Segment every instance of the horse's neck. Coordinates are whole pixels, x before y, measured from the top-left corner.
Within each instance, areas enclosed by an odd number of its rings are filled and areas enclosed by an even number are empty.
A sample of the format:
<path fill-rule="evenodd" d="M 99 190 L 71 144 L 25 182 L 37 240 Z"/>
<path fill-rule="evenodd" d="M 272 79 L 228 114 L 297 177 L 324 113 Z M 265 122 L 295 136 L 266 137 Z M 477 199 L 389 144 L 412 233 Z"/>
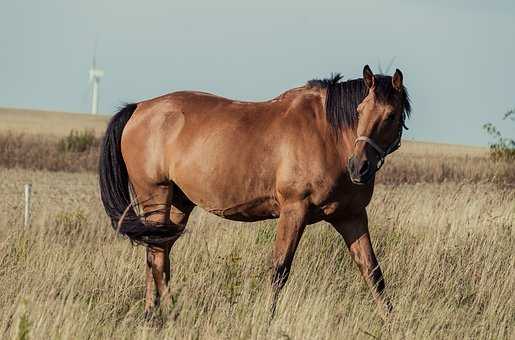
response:
<path fill-rule="evenodd" d="M 347 160 L 349 156 L 353 153 L 354 149 L 354 143 L 357 135 L 356 128 L 344 128 L 340 133 L 340 137 L 337 143 L 337 147 L 342 159 Z"/>

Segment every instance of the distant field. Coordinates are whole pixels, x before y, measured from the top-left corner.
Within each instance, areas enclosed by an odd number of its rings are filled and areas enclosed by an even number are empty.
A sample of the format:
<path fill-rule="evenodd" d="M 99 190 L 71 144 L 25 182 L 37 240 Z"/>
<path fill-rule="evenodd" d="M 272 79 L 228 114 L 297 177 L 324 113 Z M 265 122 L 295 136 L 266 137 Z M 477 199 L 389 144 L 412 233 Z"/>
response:
<path fill-rule="evenodd" d="M 63 136 L 68 134 L 73 129 L 77 130 L 90 129 L 94 130 L 96 134 L 100 136 L 104 131 L 108 122 L 109 116 L 99 115 L 95 116 L 86 114 L 82 114 L 58 112 L 43 111 L 22 109 L 0 108 L 0 132 L 4 132 L 8 131 L 59 136 Z"/>
<path fill-rule="evenodd" d="M 432 156 L 439 156 L 443 155 L 448 156 L 459 156 L 480 157 L 488 156 L 488 147 L 483 147 L 437 143 L 426 142 L 408 141 L 402 141 L 402 145 L 398 152 L 401 154 L 412 154 Z"/>

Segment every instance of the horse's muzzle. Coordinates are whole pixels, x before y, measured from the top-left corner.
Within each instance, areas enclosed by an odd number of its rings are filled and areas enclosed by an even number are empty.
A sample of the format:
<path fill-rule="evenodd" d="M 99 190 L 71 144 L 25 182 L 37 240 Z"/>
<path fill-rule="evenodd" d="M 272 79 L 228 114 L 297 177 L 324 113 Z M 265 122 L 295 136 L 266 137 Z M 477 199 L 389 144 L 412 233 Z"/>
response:
<path fill-rule="evenodd" d="M 365 185 L 369 183 L 374 177 L 376 171 L 376 167 L 371 164 L 371 162 L 366 159 L 362 160 L 358 160 L 355 155 L 351 155 L 348 160 L 348 166 L 347 166 L 349 174 L 351 181 L 355 184 L 361 185 Z"/>

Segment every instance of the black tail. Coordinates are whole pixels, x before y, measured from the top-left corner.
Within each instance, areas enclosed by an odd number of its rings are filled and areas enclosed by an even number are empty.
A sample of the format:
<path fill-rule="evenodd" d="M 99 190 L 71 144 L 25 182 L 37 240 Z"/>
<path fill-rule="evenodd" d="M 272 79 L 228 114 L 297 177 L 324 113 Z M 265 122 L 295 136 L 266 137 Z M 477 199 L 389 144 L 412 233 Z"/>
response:
<path fill-rule="evenodd" d="M 101 198 L 105 209 L 108 215 L 111 219 L 113 228 L 129 238 L 136 243 L 140 243 L 152 246 L 158 246 L 167 243 L 181 235 L 181 230 L 177 226 L 170 224 L 144 222 L 142 218 L 137 215 L 131 204 L 131 199 L 129 189 L 129 180 L 126 166 L 121 153 L 121 138 L 123 129 L 136 109 L 137 104 L 128 104 L 119 111 L 109 122 L 102 145 L 99 166 L 99 177 Z"/>

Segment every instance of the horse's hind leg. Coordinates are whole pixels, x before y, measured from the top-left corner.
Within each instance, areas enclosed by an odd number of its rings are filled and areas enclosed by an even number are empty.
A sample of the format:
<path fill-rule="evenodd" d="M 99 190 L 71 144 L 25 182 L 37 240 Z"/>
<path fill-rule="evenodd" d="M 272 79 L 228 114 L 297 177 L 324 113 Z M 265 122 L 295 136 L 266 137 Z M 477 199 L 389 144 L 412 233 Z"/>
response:
<path fill-rule="evenodd" d="M 146 256 L 146 293 L 145 314 L 148 316 L 154 306 L 159 306 L 160 303 L 167 304 L 169 295 L 168 287 L 171 276 L 170 265 L 170 252 L 176 240 L 174 239 L 160 246 L 147 247 Z M 169 187 L 154 191 L 154 196 L 151 200 L 142 204 L 144 212 L 147 214 L 146 221 L 170 224 L 175 225 L 180 232 L 185 228 L 190 214 L 194 206 L 182 193 L 179 188 L 177 193 L 173 192 L 174 184 Z M 152 282 L 157 290 L 154 298 Z M 167 203 L 166 205 L 156 202 L 163 202 L 163 198 Z"/>
<path fill-rule="evenodd" d="M 145 312 L 149 313 L 153 306 L 158 307 L 162 301 L 165 305 L 168 301 L 168 286 L 170 279 L 170 265 L 169 256 L 172 245 L 173 247 L 174 240 L 169 243 L 160 247 L 147 247 L 146 257 L 147 255 L 147 286 Z M 156 287 L 156 291 L 154 301 L 152 301 L 152 280 Z"/>
<path fill-rule="evenodd" d="M 151 277 L 152 277 L 157 288 L 154 305 L 159 306 L 160 302 L 167 303 L 169 295 L 169 283 L 171 276 L 170 252 L 176 240 L 176 239 L 161 247 L 147 247 L 147 304 L 151 309 L 152 305 L 151 299 L 152 295 Z M 186 208 L 181 210 L 175 206 L 172 206 L 169 215 L 170 221 L 181 229 L 185 229 L 192 208 Z"/>
<path fill-rule="evenodd" d="M 149 317 L 154 306 L 159 304 L 159 302 L 167 299 L 167 285 L 169 281 L 169 263 L 168 256 L 174 241 L 170 241 L 157 246 L 147 247 L 145 263 L 146 263 L 146 274 L 145 315 Z M 159 185 L 142 182 L 133 181 L 132 186 L 133 192 L 138 203 L 138 209 L 143 216 L 144 224 L 174 225 L 170 218 L 171 212 L 171 205 L 173 193 L 173 184 L 167 185 Z M 154 299 L 154 284 L 156 287 L 156 294 Z M 176 226 L 179 233 L 182 227 Z"/>
<path fill-rule="evenodd" d="M 145 223 L 170 224 L 169 220 L 172 190 L 171 186 L 154 185 L 143 183 L 133 182 L 132 187 L 138 206 L 139 213 L 143 214 Z M 168 243 L 158 247 L 147 247 L 145 256 L 146 272 L 145 314 L 146 318 L 150 316 L 155 303 L 159 303 L 161 294 L 159 287 L 163 293 L 162 282 L 169 280 L 164 276 L 164 255 L 169 247 Z M 154 299 L 154 285 L 158 288 Z"/>
<path fill-rule="evenodd" d="M 152 268 L 153 260 L 153 255 L 152 255 L 149 247 L 147 247 L 146 252 L 146 281 L 145 304 L 145 318 L 150 318 L 152 310 L 154 307 L 154 292 L 153 294 L 154 288 Z"/>

